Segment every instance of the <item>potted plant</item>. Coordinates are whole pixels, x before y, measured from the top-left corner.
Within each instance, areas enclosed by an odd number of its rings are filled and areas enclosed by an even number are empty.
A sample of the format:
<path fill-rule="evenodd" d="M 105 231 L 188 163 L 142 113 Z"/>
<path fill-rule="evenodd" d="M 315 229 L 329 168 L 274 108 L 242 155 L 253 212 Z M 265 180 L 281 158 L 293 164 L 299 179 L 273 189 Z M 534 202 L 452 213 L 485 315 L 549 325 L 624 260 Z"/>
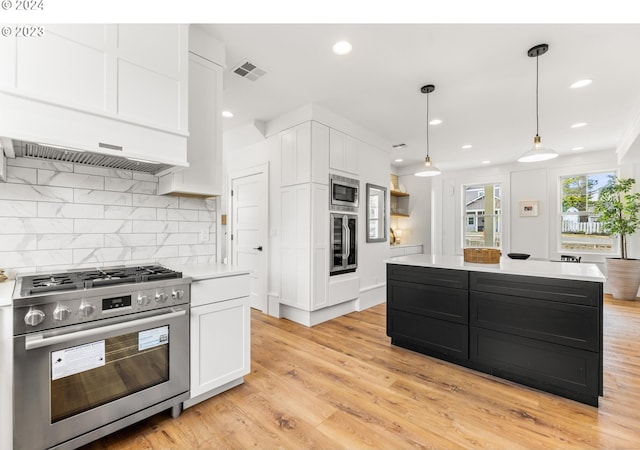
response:
<path fill-rule="evenodd" d="M 607 279 L 612 295 L 615 299 L 635 300 L 640 284 L 640 260 L 628 257 L 627 248 L 628 236 L 636 232 L 640 224 L 638 213 L 640 209 L 640 193 L 630 193 L 636 180 L 632 178 L 625 178 L 611 177 L 609 183 L 601 189 L 594 206 L 594 212 L 600 215 L 598 219 L 604 232 L 611 235 L 618 235 L 620 239 L 620 257 L 612 258 L 606 258 L 605 263 Z"/>

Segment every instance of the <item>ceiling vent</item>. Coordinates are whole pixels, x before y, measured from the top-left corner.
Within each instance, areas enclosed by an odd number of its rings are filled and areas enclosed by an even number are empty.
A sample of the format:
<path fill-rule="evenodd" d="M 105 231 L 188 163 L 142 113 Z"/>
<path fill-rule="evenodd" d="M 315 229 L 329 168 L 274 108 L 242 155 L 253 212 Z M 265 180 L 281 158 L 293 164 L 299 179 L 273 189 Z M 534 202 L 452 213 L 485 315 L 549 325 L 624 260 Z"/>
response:
<path fill-rule="evenodd" d="M 233 72 L 238 75 L 251 81 L 255 81 L 257 80 L 266 74 L 266 71 L 258 67 L 246 59 L 232 69 Z"/>

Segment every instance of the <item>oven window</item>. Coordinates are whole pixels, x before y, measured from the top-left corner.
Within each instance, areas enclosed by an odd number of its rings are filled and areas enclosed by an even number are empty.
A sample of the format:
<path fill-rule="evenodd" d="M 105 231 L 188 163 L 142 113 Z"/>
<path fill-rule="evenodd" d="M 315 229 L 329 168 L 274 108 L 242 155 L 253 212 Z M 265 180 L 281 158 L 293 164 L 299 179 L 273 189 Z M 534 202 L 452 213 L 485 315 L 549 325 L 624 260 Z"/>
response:
<path fill-rule="evenodd" d="M 119 336 L 63 350 L 51 352 L 51 422 L 54 423 L 169 380 L 169 325 Z M 56 364 L 65 366 L 62 370 Z"/>

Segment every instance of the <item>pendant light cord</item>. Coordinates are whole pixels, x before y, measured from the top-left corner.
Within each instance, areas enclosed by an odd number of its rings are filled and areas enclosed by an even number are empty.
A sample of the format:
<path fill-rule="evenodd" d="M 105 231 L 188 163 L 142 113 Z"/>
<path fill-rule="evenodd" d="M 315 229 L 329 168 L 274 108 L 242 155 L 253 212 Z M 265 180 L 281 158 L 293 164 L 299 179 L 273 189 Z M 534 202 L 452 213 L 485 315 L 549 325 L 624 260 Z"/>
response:
<path fill-rule="evenodd" d="M 426 96 L 426 102 L 427 106 L 426 108 L 427 130 L 426 141 L 427 153 L 427 157 L 429 157 L 429 93 L 427 93 Z"/>
<path fill-rule="evenodd" d="M 539 114 L 538 109 L 539 89 L 539 71 L 538 64 L 539 56 L 536 56 L 536 136 L 540 135 L 539 134 Z"/>

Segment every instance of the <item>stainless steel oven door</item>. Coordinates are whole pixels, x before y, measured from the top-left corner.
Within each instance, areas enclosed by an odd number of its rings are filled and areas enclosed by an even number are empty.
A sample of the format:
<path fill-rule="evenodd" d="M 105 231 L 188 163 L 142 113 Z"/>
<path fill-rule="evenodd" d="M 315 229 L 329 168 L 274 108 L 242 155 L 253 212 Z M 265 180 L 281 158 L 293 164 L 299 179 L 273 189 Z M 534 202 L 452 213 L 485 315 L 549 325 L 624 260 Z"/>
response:
<path fill-rule="evenodd" d="M 330 214 L 331 220 L 331 230 L 330 243 L 332 251 L 330 270 L 330 275 L 334 275 L 356 271 L 357 267 L 357 215 L 337 213 Z"/>
<path fill-rule="evenodd" d="M 14 337 L 14 448 L 39 449 L 54 446 L 188 391 L 189 385 L 189 308 L 181 306 L 98 321 Z"/>

